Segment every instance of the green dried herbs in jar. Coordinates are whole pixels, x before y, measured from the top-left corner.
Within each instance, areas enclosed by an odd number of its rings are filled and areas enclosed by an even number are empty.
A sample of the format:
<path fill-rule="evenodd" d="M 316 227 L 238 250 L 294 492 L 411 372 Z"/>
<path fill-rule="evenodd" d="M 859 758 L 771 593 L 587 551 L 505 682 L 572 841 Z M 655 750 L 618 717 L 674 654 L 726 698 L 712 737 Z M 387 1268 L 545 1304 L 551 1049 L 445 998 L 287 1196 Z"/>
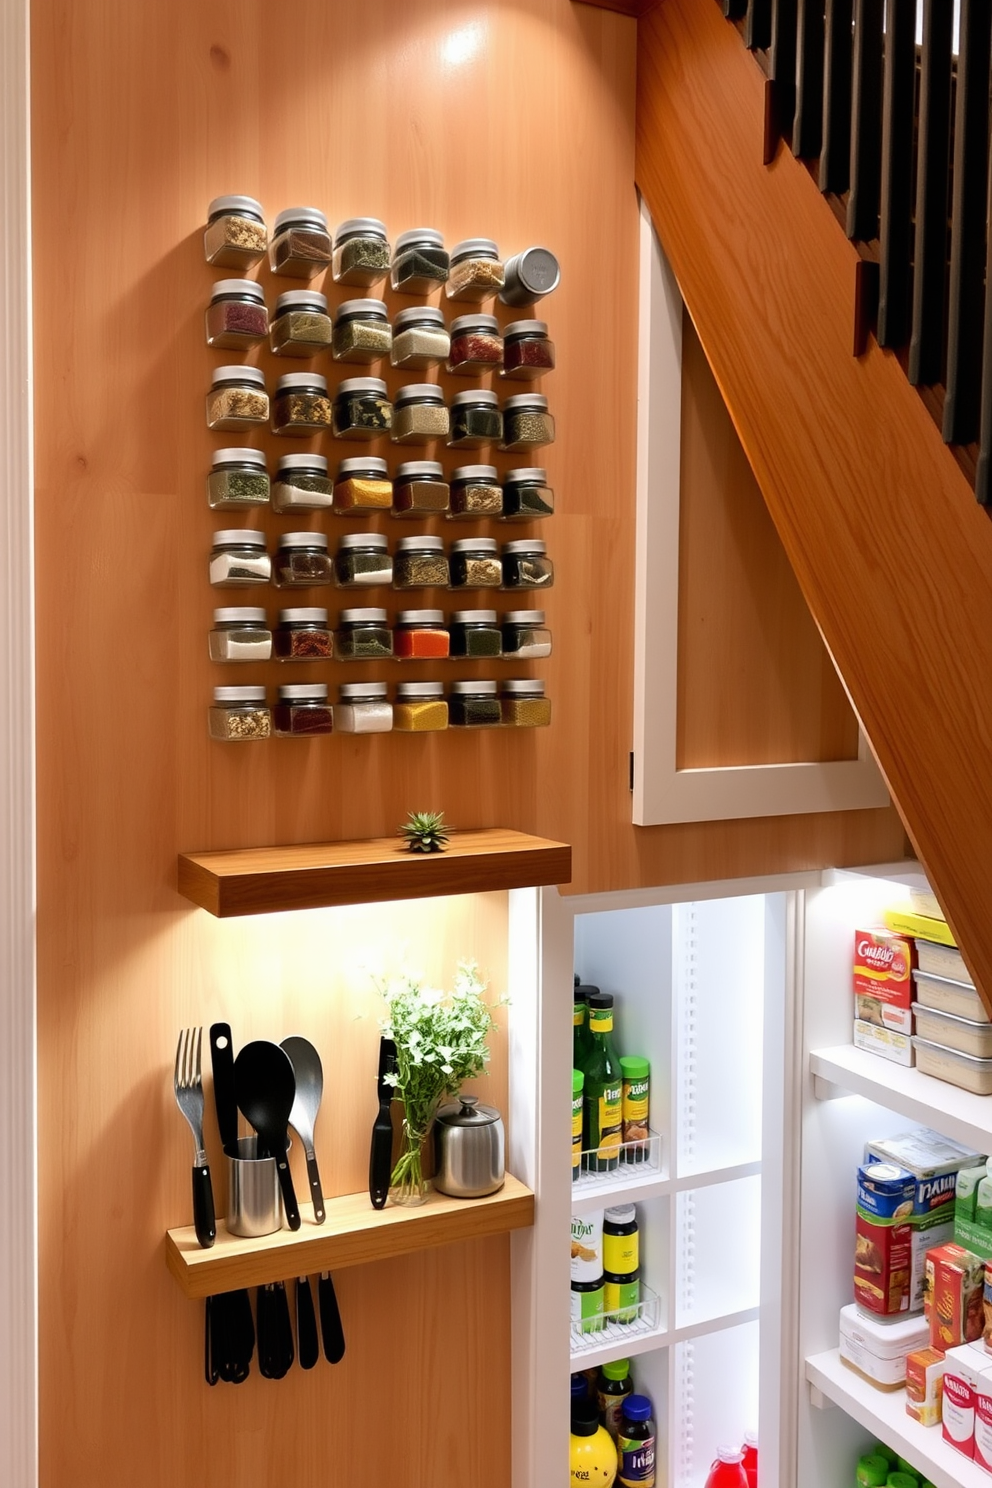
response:
<path fill-rule="evenodd" d="M 225 529 L 214 533 L 208 568 L 209 582 L 216 587 L 246 587 L 270 583 L 272 570 L 271 559 L 266 549 L 264 534 L 251 529 Z"/>
<path fill-rule="evenodd" d="M 334 577 L 336 585 L 346 588 L 375 587 L 392 584 L 393 576 L 393 561 L 388 552 L 388 544 L 385 536 L 377 533 L 346 534 L 340 540 L 334 563 Z"/>
<path fill-rule="evenodd" d="M 332 338 L 332 349 L 335 360 L 353 363 L 369 363 L 378 361 L 390 354 L 392 343 L 392 330 L 388 320 L 385 303 L 377 299 L 356 299 L 343 302 L 335 314 Z"/>
<path fill-rule="evenodd" d="M 410 294 L 426 294 L 447 282 L 450 262 L 448 253 L 444 248 L 442 234 L 434 229 L 418 228 L 402 233 L 395 244 L 391 270 L 391 286 L 394 291 Z"/>
<path fill-rule="evenodd" d="M 288 291 L 280 295 L 276 302 L 274 318 L 270 327 L 270 343 L 273 354 L 301 358 L 310 358 L 324 351 L 331 345 L 333 328 L 325 296 L 313 289 Z"/>
<path fill-rule="evenodd" d="M 452 657 L 475 659 L 498 659 L 502 654 L 502 636 L 495 609 L 455 610 L 450 617 L 450 653 Z"/>
<path fill-rule="evenodd" d="M 331 262 L 332 250 L 326 215 L 317 208 L 304 206 L 288 208 L 278 214 L 269 251 L 270 268 L 275 275 L 309 279 L 315 277 Z"/>
<path fill-rule="evenodd" d="M 265 505 L 269 503 L 270 485 L 263 451 L 246 448 L 223 448 L 215 451 L 206 483 L 209 507 L 216 510 L 222 510 Z"/>
<path fill-rule="evenodd" d="M 453 727 L 487 727 L 498 726 L 501 722 L 501 708 L 495 681 L 461 681 L 452 683 L 449 701 L 449 724 Z"/>
<path fill-rule="evenodd" d="M 206 398 L 206 419 L 208 427 L 213 430 L 240 430 L 266 423 L 269 416 L 269 400 L 262 371 L 258 368 L 239 365 L 225 365 L 215 369 L 212 376 L 211 388 Z"/>
<path fill-rule="evenodd" d="M 395 443 L 426 444 L 438 439 L 446 439 L 449 432 L 449 413 L 444 401 L 443 391 L 437 384 L 411 384 L 398 390 L 394 400 L 391 438 Z"/>
<path fill-rule="evenodd" d="M 471 390 L 456 394 L 452 401 L 450 415 L 451 430 L 448 445 L 453 448 L 473 448 L 497 442 L 502 438 L 503 424 L 495 393 L 487 390 Z"/>
<path fill-rule="evenodd" d="M 273 399 L 272 426 L 274 434 L 286 436 L 300 435 L 307 436 L 332 426 L 332 405 L 328 394 L 326 378 L 320 374 L 309 372 L 283 374 L 278 381 Z"/>
<path fill-rule="evenodd" d="M 281 514 L 295 511 L 329 508 L 333 502 L 333 483 L 328 473 L 328 460 L 323 456 L 305 453 L 282 456 L 279 460 L 271 492 L 271 504 L 274 511 Z"/>
<path fill-rule="evenodd" d="M 335 228 L 332 267 L 333 278 L 337 283 L 367 287 L 381 281 L 389 271 L 391 254 L 385 226 L 378 218 L 359 217 L 344 221 Z"/>
<path fill-rule="evenodd" d="M 386 610 L 381 608 L 354 608 L 341 611 L 338 628 L 335 633 L 335 654 L 340 661 L 388 659 L 393 656 L 393 639 Z"/>
<path fill-rule="evenodd" d="M 440 309 L 429 306 L 417 306 L 399 312 L 394 319 L 391 358 L 392 366 L 407 368 L 422 368 L 437 365 L 446 359 L 450 350 L 450 336 Z"/>
<path fill-rule="evenodd" d="M 388 398 L 386 384 L 383 380 L 375 378 L 352 378 L 340 382 L 333 404 L 333 432 L 335 437 L 352 440 L 372 440 L 389 433 L 392 422 L 392 405 Z"/>

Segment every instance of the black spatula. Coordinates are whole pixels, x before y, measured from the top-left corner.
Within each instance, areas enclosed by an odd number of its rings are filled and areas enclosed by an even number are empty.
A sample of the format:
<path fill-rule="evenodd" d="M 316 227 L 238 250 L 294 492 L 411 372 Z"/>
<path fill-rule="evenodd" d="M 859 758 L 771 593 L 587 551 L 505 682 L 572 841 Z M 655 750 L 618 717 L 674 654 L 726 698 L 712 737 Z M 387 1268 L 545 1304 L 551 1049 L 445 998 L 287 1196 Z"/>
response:
<path fill-rule="evenodd" d="M 257 1133 L 259 1155 L 275 1157 L 288 1226 L 293 1231 L 300 1229 L 301 1220 L 287 1155 L 288 1123 L 295 1096 L 296 1083 L 291 1059 L 279 1046 L 267 1041 L 253 1041 L 242 1048 L 235 1062 L 235 1084 L 238 1106 Z"/>

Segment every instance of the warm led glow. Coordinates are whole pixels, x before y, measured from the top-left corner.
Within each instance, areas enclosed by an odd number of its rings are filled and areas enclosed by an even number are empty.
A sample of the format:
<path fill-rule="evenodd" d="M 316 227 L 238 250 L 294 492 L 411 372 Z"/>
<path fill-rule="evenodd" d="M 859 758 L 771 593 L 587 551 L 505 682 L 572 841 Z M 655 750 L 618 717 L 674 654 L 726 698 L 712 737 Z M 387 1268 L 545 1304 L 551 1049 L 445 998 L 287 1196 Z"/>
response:
<path fill-rule="evenodd" d="M 483 41 L 483 28 L 481 23 L 474 22 L 450 33 L 443 42 L 441 49 L 442 60 L 449 66 L 454 67 L 459 66 L 471 60 L 481 48 Z"/>

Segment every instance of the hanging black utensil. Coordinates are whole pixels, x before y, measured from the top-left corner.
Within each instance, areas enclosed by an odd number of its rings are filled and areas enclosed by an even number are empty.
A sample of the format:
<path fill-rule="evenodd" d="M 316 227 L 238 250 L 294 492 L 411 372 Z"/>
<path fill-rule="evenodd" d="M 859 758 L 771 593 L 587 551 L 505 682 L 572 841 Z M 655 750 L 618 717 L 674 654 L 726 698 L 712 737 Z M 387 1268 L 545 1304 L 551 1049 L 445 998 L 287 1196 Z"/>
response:
<path fill-rule="evenodd" d="M 238 1135 L 238 1110 L 235 1085 L 233 1043 L 230 1026 L 224 1023 L 214 1023 L 209 1029 L 215 1104 L 219 1130 L 224 1151 L 230 1155 L 236 1155 Z"/>
<path fill-rule="evenodd" d="M 209 1295 L 205 1301 L 204 1346 L 204 1369 L 206 1382 L 210 1386 L 216 1385 L 219 1375 L 213 1363 L 212 1343 L 213 1317 L 213 1298 Z"/>
<path fill-rule="evenodd" d="M 345 1342 L 342 1322 L 332 1278 L 328 1272 L 323 1272 L 318 1283 L 318 1301 L 324 1354 L 329 1363 L 336 1364 L 342 1359 L 345 1351 Z"/>
<path fill-rule="evenodd" d="M 242 1048 L 235 1061 L 235 1083 L 238 1107 L 258 1134 L 258 1155 L 275 1157 L 287 1221 L 291 1231 L 300 1229 L 301 1220 L 287 1154 L 289 1117 L 293 1107 L 296 1085 L 292 1062 L 287 1054 L 276 1044 L 266 1041 L 253 1041 Z"/>
<path fill-rule="evenodd" d="M 247 1290 L 241 1289 L 214 1297 L 214 1361 L 221 1379 L 228 1383 L 240 1384 L 249 1377 L 255 1344 L 255 1330 Z"/>
<path fill-rule="evenodd" d="M 308 1370 L 315 1366 L 319 1357 L 319 1348 L 317 1320 L 308 1276 L 301 1276 L 296 1280 L 296 1318 L 298 1355 L 301 1368 Z"/>
<path fill-rule="evenodd" d="M 318 1052 L 308 1040 L 296 1035 L 282 1041 L 281 1047 L 292 1063 L 296 1082 L 295 1098 L 288 1122 L 297 1134 L 303 1147 L 306 1161 L 310 1194 L 314 1209 L 314 1219 L 319 1225 L 325 1221 L 325 1207 L 314 1145 L 315 1124 L 321 1101 L 323 1085 L 322 1066 Z"/>
<path fill-rule="evenodd" d="M 382 1209 L 387 1201 L 391 1171 L 393 1132 L 391 1109 L 394 1087 L 384 1078 L 395 1071 L 396 1048 L 393 1040 L 383 1037 L 380 1041 L 379 1063 L 377 1088 L 379 1108 L 372 1128 L 369 1176 L 369 1190 L 372 1207 Z"/>
<path fill-rule="evenodd" d="M 276 1365 L 278 1371 L 274 1377 L 281 1378 L 288 1372 L 294 1362 L 295 1350 L 288 1298 L 284 1282 L 279 1281 L 274 1286 L 274 1302 Z"/>

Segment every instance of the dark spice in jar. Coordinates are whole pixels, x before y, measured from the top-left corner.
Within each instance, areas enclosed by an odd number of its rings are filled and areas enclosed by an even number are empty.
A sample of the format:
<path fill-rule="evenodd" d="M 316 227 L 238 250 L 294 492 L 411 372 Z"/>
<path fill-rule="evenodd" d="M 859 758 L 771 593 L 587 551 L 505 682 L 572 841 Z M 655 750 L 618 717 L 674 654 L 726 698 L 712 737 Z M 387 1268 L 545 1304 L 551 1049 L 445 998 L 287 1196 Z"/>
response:
<path fill-rule="evenodd" d="M 502 437 L 503 425 L 495 393 L 484 390 L 456 394 L 451 406 L 449 447 L 475 447 L 499 441 Z"/>
<path fill-rule="evenodd" d="M 305 435 L 330 426 L 332 422 L 332 405 L 327 393 L 326 379 L 320 373 L 287 373 L 278 380 L 273 401 L 272 422 L 273 433 L 284 435 L 300 433 Z"/>
<path fill-rule="evenodd" d="M 428 293 L 448 279 L 450 257 L 443 246 L 443 237 L 437 230 L 420 228 L 405 232 L 396 240 L 391 271 L 391 285 L 394 290 L 406 293 Z"/>
<path fill-rule="evenodd" d="M 273 655 L 278 660 L 317 660 L 330 658 L 332 654 L 332 636 L 328 624 L 327 610 L 320 608 L 302 608 L 279 611 L 279 625 L 273 633 Z"/>
<path fill-rule="evenodd" d="M 355 439 L 372 439 L 389 432 L 392 422 L 392 405 L 388 398 L 385 381 L 373 378 L 346 379 L 339 385 L 333 406 L 333 432 L 336 437 Z"/>
<path fill-rule="evenodd" d="M 262 290 L 254 281 L 239 279 L 220 280 L 214 284 L 210 303 L 206 312 L 206 338 L 208 346 L 236 349 L 253 345 L 265 339 L 268 332 L 268 318 Z"/>
<path fill-rule="evenodd" d="M 429 461 L 410 461 L 400 465 L 395 474 L 393 490 L 392 514 L 397 517 L 414 517 L 422 515 L 444 514 L 448 512 L 450 494 L 449 487 L 443 476 L 443 468 L 439 462 Z"/>
<path fill-rule="evenodd" d="M 379 533 L 349 534 L 341 538 L 334 562 L 335 582 L 342 587 L 374 587 L 391 584 L 393 575 L 393 562 L 387 551 L 387 539 Z"/>
<path fill-rule="evenodd" d="M 328 551 L 328 541 L 325 534 L 309 532 L 285 533 L 281 538 L 275 561 L 274 572 L 274 582 L 278 588 L 307 587 L 330 584 L 332 574 L 332 566 Z"/>
<path fill-rule="evenodd" d="M 547 484 L 546 470 L 538 467 L 527 467 L 508 472 L 503 482 L 503 516 L 505 520 L 530 520 L 541 519 L 554 513 L 554 492 Z"/>
<path fill-rule="evenodd" d="M 503 588 L 509 589 L 534 589 L 551 587 L 554 580 L 553 564 L 547 556 L 545 542 L 532 539 L 523 539 L 504 544 L 502 550 Z"/>
<path fill-rule="evenodd" d="M 384 224 L 380 220 L 372 218 L 353 218 L 343 222 L 335 229 L 332 273 L 336 282 L 368 287 L 384 277 L 390 266 L 390 249 Z"/>
<path fill-rule="evenodd" d="M 273 720 L 276 734 L 286 736 L 303 736 L 328 733 L 333 731 L 333 711 L 327 701 L 328 689 L 327 684 L 290 684 L 279 688 L 277 703 L 273 711 Z"/>
<path fill-rule="evenodd" d="M 454 611 L 450 617 L 450 654 L 454 657 L 473 659 L 488 659 L 499 658 L 502 654 L 502 639 L 495 609 Z"/>
<path fill-rule="evenodd" d="M 269 479 L 262 451 L 251 448 L 223 448 L 214 452 L 212 468 L 207 478 L 208 503 L 212 509 L 225 509 L 266 504 L 269 499 Z"/>
<path fill-rule="evenodd" d="M 532 320 L 515 322 L 506 327 L 505 336 L 503 376 L 508 379 L 526 381 L 537 377 L 555 368 L 555 349 L 547 334 L 547 325 L 544 321 Z"/>
<path fill-rule="evenodd" d="M 311 279 L 331 262 L 331 242 L 325 214 L 313 207 L 288 208 L 277 216 L 269 252 L 271 270 L 278 275 Z"/>
<path fill-rule="evenodd" d="M 451 726 L 472 727 L 498 726 L 502 720 L 496 682 L 481 682 L 461 683 L 455 682 L 452 686 L 449 702 L 449 722 Z"/>

